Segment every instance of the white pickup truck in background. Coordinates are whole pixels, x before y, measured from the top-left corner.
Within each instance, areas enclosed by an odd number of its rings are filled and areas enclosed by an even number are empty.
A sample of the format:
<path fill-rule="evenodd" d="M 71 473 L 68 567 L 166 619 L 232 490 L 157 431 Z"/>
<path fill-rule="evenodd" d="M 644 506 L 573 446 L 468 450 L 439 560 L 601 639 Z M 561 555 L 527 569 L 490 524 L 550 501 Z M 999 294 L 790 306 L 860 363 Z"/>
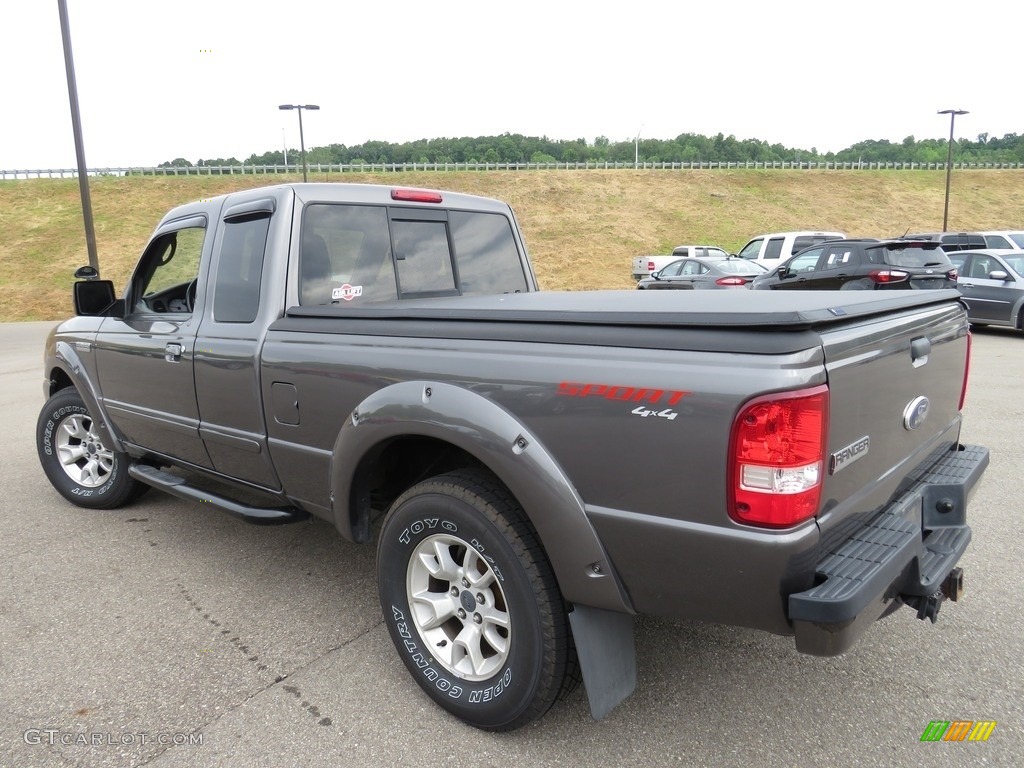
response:
<path fill-rule="evenodd" d="M 662 269 L 670 263 L 684 257 L 709 257 L 726 258 L 730 254 L 719 247 L 706 245 L 681 245 L 675 247 L 671 255 L 648 255 L 635 257 L 632 261 L 632 279 L 637 280 L 648 277 L 654 272 Z"/>

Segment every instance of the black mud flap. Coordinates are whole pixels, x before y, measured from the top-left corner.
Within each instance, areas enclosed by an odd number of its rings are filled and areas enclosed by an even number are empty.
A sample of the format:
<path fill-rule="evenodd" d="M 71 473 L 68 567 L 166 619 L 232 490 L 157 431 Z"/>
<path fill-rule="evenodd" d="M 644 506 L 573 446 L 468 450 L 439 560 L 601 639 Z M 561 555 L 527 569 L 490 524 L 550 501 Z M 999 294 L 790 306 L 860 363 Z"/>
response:
<path fill-rule="evenodd" d="M 601 720 L 636 689 L 637 675 L 633 615 L 576 605 L 569 617 L 592 717 L 596 720 Z"/>

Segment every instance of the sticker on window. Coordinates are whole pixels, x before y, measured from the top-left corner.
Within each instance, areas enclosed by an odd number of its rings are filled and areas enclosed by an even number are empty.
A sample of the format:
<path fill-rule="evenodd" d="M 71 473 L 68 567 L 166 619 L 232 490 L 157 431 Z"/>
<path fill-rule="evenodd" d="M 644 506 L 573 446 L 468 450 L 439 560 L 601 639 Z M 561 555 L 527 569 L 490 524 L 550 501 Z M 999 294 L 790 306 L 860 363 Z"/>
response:
<path fill-rule="evenodd" d="M 347 283 L 340 287 L 332 289 L 332 300 L 339 300 L 350 301 L 362 295 L 363 291 L 363 286 L 353 286 Z"/>

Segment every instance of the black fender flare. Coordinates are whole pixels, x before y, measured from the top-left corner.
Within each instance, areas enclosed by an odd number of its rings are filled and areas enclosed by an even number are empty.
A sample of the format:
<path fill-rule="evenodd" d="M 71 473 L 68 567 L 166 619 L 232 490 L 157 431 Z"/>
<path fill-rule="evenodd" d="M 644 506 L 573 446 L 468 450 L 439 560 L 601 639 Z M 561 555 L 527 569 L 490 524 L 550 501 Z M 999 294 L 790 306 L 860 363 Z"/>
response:
<path fill-rule="evenodd" d="M 348 508 L 353 497 L 354 475 L 364 456 L 389 439 L 411 436 L 429 437 L 447 442 L 474 456 L 502 481 L 521 504 L 547 552 L 565 600 L 619 613 L 635 613 L 597 534 L 586 515 L 583 502 L 568 477 L 541 442 L 505 409 L 479 394 L 451 384 L 425 381 L 407 381 L 388 386 L 365 398 L 344 422 L 333 448 L 331 486 L 336 526 L 345 538 L 353 538 Z"/>
<path fill-rule="evenodd" d="M 101 434 L 104 444 L 119 452 L 125 452 L 125 447 L 110 426 L 110 422 L 99 395 L 99 389 L 92 376 L 90 367 L 83 362 L 75 347 L 75 343 L 89 343 L 92 348 L 91 342 L 71 342 L 59 339 L 54 345 L 52 356 L 47 361 L 46 371 L 47 381 L 47 399 L 54 394 L 52 371 L 57 368 L 64 373 L 78 392 L 93 418 L 95 429 Z"/>

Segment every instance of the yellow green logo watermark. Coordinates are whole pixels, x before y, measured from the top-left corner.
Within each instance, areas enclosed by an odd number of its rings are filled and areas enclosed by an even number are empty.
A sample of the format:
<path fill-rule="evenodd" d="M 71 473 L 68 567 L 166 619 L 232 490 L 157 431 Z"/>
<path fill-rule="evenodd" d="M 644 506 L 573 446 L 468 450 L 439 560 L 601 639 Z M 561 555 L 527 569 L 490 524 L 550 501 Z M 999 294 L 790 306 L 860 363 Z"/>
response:
<path fill-rule="evenodd" d="M 997 723 L 996 721 L 931 721 L 920 737 L 920 741 L 925 742 L 948 741 L 987 741 L 991 735 Z"/>

